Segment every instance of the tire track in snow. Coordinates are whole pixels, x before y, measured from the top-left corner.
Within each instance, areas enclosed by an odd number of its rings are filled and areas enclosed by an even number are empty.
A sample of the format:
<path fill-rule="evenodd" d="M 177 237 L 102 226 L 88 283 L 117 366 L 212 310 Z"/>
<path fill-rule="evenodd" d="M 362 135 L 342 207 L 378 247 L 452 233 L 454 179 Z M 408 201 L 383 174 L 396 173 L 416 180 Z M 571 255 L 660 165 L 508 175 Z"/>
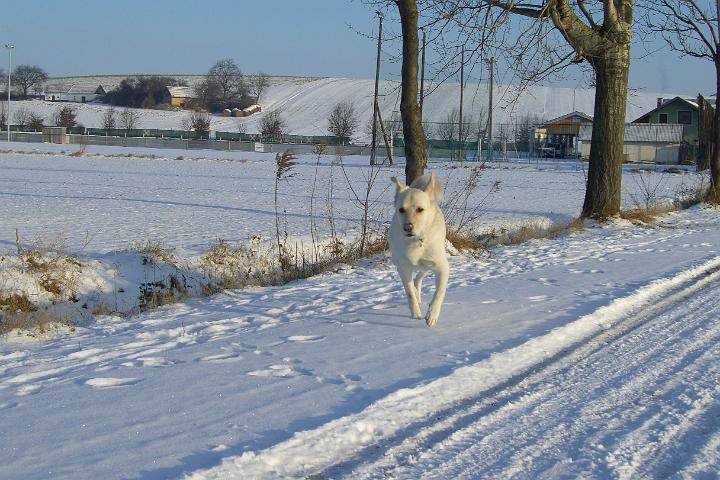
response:
<path fill-rule="evenodd" d="M 370 478 L 405 477 L 398 467 L 417 463 L 417 456 L 457 432 L 468 434 L 467 426 L 483 423 L 494 416 L 535 415 L 541 418 L 548 407 L 541 401 L 541 392 L 526 392 L 524 385 L 543 385 L 555 373 L 562 373 L 581 359 L 605 348 L 607 344 L 629 336 L 645 322 L 720 278 L 720 257 L 716 257 L 700 266 L 652 283 L 570 324 L 471 366 L 460 368 L 448 376 L 418 387 L 399 390 L 376 402 L 360 413 L 337 419 L 316 429 L 295 434 L 291 439 L 264 450 L 226 459 L 220 466 L 191 474 L 192 479 L 248 477 L 279 478 L 310 475 L 314 478 L 360 477 Z M 521 451 L 513 460 L 514 473 L 523 472 L 529 466 Z M 556 428 L 553 443 L 556 453 L 569 436 Z M 424 474 L 435 466 L 431 457 L 426 466 L 408 473 L 407 479 Z M 502 442 L 496 447 L 503 451 L 510 447 Z M 506 418 L 497 425 L 515 424 Z M 567 385 L 559 385 L 555 391 L 567 390 Z M 438 472 L 442 479 L 453 472 Z M 531 448 L 534 442 L 528 441 L 524 448 Z M 549 406 L 562 411 L 563 405 Z M 470 472 L 470 478 L 476 478 L 477 472 Z"/>
<path fill-rule="evenodd" d="M 710 281 L 703 279 L 678 293 L 648 314 L 644 312 L 605 333 L 566 357 L 495 396 L 483 400 L 485 412 L 463 413 L 445 424 L 445 429 L 431 438 L 427 429 L 384 452 L 376 464 L 361 466 L 352 473 L 353 478 L 534 478 L 542 475 L 603 478 L 664 478 L 683 469 L 676 459 L 694 455 L 674 455 L 677 451 L 695 446 L 698 451 L 688 468 L 707 462 L 713 437 L 699 430 L 697 425 L 711 432 L 718 430 L 718 369 L 714 365 L 720 353 L 720 323 L 711 321 L 719 315 L 717 306 L 697 321 L 684 322 L 683 317 L 706 308 L 703 299 L 688 298 L 699 293 L 698 286 L 712 292 Z M 678 301 L 691 303 L 677 313 Z M 661 378 L 671 378 L 668 384 L 659 383 Z M 497 408 L 487 409 L 487 403 L 495 404 Z M 694 392 L 692 385 L 704 385 Z M 648 337 L 657 340 L 648 346 Z M 717 461 L 717 453 L 709 459 Z"/>

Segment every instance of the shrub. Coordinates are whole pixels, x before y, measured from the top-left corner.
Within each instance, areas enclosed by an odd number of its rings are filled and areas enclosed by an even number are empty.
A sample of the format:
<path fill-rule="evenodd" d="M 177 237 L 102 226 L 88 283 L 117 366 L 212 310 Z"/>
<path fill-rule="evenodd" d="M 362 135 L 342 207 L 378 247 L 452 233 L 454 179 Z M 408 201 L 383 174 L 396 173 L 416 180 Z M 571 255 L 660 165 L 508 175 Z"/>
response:
<path fill-rule="evenodd" d="M 68 105 L 64 105 L 56 110 L 53 117 L 53 122 L 56 126 L 63 127 L 73 127 L 77 124 L 76 119 L 76 111 L 72 106 Z"/>

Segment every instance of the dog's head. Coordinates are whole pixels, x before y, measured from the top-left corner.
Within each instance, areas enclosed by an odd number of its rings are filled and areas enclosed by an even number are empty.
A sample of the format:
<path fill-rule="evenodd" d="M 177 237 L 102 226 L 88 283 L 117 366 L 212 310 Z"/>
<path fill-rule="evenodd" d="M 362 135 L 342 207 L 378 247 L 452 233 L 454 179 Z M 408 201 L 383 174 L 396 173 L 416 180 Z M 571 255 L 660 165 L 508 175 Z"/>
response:
<path fill-rule="evenodd" d="M 396 184 L 395 203 L 395 217 L 401 226 L 406 237 L 417 237 L 422 239 L 429 228 L 435 220 L 438 210 L 437 202 L 442 200 L 442 188 L 434 173 L 416 178 L 409 187 L 393 176 L 391 180 Z"/>

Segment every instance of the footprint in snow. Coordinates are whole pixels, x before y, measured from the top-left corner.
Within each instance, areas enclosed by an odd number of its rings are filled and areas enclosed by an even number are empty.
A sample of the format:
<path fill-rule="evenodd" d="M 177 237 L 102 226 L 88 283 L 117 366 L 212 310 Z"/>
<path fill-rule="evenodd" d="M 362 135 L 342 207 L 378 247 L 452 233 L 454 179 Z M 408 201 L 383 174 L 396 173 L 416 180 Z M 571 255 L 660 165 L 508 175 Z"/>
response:
<path fill-rule="evenodd" d="M 537 296 L 533 296 L 527 297 L 528 300 L 532 302 L 539 302 L 551 300 L 553 297 L 545 295 L 539 295 Z"/>
<path fill-rule="evenodd" d="M 288 378 L 293 378 L 299 376 L 309 376 L 314 374 L 310 371 L 298 368 L 292 365 L 284 364 L 274 364 L 269 366 L 262 370 L 257 370 L 246 373 L 248 376 L 265 377 Z"/>
<path fill-rule="evenodd" d="M 6 402 L 0 404 L 0 410 L 11 409 L 19 407 L 22 404 L 18 402 Z"/>
<path fill-rule="evenodd" d="M 131 386 L 139 383 L 144 380 L 140 378 L 135 378 L 129 377 L 125 378 L 103 377 L 98 377 L 96 378 L 92 378 L 85 381 L 85 384 L 98 389 L 107 389 L 114 388 Z"/>
<path fill-rule="evenodd" d="M 244 358 L 238 353 L 234 352 L 228 352 L 224 353 L 202 357 L 197 360 L 203 362 L 221 363 L 225 363 L 239 361 Z"/>
<path fill-rule="evenodd" d="M 16 394 L 18 396 L 22 396 L 33 395 L 37 393 L 42 390 L 42 386 L 38 385 L 31 384 L 29 385 L 25 385 L 18 387 Z"/>
<path fill-rule="evenodd" d="M 332 320 L 332 323 L 335 323 L 343 325 L 366 325 L 367 323 L 366 321 L 359 319 L 350 319 L 348 320 Z"/>
<path fill-rule="evenodd" d="M 281 337 L 287 341 L 298 343 L 313 343 L 323 341 L 327 337 L 320 335 L 294 335 L 296 336 Z"/>
<path fill-rule="evenodd" d="M 156 357 L 145 357 L 143 358 L 139 358 L 130 362 L 126 362 L 122 364 L 122 366 L 133 367 L 164 367 L 173 365 L 184 362 L 171 360 L 166 358 Z"/>

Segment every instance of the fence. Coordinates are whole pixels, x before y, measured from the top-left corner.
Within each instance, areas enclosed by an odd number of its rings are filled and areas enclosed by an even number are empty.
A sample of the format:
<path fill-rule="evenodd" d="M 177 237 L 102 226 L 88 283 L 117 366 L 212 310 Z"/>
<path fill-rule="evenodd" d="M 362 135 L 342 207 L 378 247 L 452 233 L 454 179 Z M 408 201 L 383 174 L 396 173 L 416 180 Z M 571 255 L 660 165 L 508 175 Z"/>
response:
<path fill-rule="evenodd" d="M 235 151 L 276 153 L 291 150 L 297 154 L 312 154 L 317 145 L 308 143 L 284 143 L 202 139 L 159 137 L 124 137 L 72 134 L 67 134 L 67 144 L 153 148 L 164 149 L 197 150 L 204 149 L 222 151 Z M 327 154 L 350 155 L 369 155 L 371 147 L 360 145 L 333 145 L 326 150 Z M 12 132 L 11 141 L 30 143 L 43 143 L 43 135 L 39 132 Z M 385 147 L 378 148 L 378 158 L 385 158 Z M 6 133 L 0 136 L 0 141 L 7 141 Z"/>

